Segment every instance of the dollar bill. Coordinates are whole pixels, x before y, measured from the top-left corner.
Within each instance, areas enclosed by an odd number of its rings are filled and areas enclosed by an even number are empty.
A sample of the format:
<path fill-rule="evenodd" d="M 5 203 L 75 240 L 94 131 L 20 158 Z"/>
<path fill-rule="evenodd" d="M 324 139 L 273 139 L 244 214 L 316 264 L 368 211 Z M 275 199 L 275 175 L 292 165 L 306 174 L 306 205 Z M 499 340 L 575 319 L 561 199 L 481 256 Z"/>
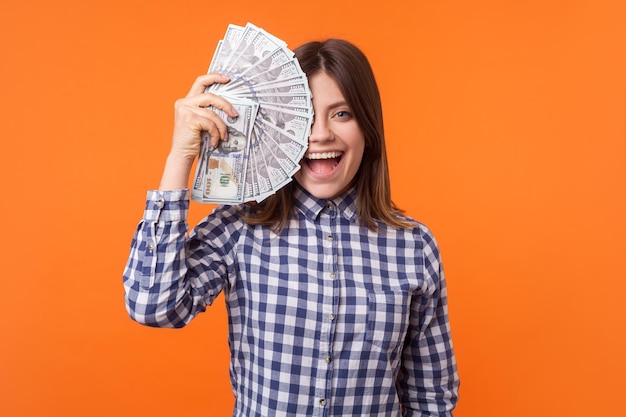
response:
<path fill-rule="evenodd" d="M 285 43 L 262 29 L 257 27 L 248 22 L 243 32 L 236 48 L 230 56 L 225 66 L 224 70 L 227 75 L 235 77 L 245 72 L 268 55 L 285 45 Z"/>
<path fill-rule="evenodd" d="M 255 130 L 259 136 L 266 138 L 266 143 L 268 143 L 272 146 L 279 147 L 293 162 L 299 162 L 305 154 L 308 147 L 307 141 L 300 140 L 293 137 L 288 133 L 272 125 L 260 123 L 255 123 Z"/>
<path fill-rule="evenodd" d="M 260 194 L 259 190 L 257 168 L 257 164 L 255 152 L 255 148 L 257 147 L 255 131 L 253 130 L 250 140 L 250 145 L 248 159 L 248 165 L 246 171 L 244 187 L 244 201 L 252 201 Z"/>
<path fill-rule="evenodd" d="M 238 118 L 229 118 L 222 110 L 211 108 L 226 123 L 229 133 L 229 140 L 220 142 L 216 148 L 212 147 L 207 133 L 203 134 L 194 179 L 192 183 L 192 200 L 204 203 L 236 204 L 248 201 L 262 201 L 290 182 L 293 176 L 300 168 L 300 161 L 307 149 L 313 115 L 311 96 L 307 78 L 294 55 L 285 42 L 249 22 L 246 26 L 229 25 L 223 39 L 219 41 L 209 67 L 209 72 L 219 72 L 230 77 L 230 82 L 225 84 L 216 83 L 204 90 L 221 96 L 232 104 L 239 114 Z"/>
<path fill-rule="evenodd" d="M 202 202 L 223 203 L 243 202 L 244 190 L 244 184 L 249 148 L 249 140 L 258 108 L 258 104 L 252 101 L 239 100 L 231 103 L 240 116 L 234 118 L 229 116 L 220 109 L 211 108 L 226 123 L 228 131 L 228 139 L 219 142 L 216 148 L 211 147 L 209 133 L 202 134 L 201 150 L 193 183 L 192 192 L 192 199 Z"/>
<path fill-rule="evenodd" d="M 276 170 L 280 169 L 285 174 L 286 178 L 281 175 L 281 179 L 288 179 L 300 169 L 299 163 L 292 160 L 279 146 L 275 146 L 275 142 L 266 135 L 261 135 L 261 152 L 265 158 L 268 169 Z"/>
<path fill-rule="evenodd" d="M 239 74 L 232 74 L 231 82 L 225 85 L 221 86 L 220 91 L 230 91 L 238 89 L 253 88 L 250 80 L 260 74 L 264 73 L 272 68 L 278 67 L 287 63 L 293 60 L 293 53 L 287 49 L 283 47 L 263 58 L 254 65 Z"/>
<path fill-rule="evenodd" d="M 266 105 L 273 105 L 274 107 L 285 108 L 303 108 L 309 106 L 311 102 L 311 94 L 291 95 L 268 95 L 262 94 L 256 95 L 256 94 L 249 97 L 258 102 L 261 106 Z"/>
<path fill-rule="evenodd" d="M 257 119 L 254 123 L 260 123 L 262 126 L 275 127 L 279 130 L 287 133 L 296 140 L 302 143 L 306 143 L 310 132 L 313 115 L 284 109 L 280 110 L 273 108 L 265 107 L 261 107 L 257 115 Z"/>
<path fill-rule="evenodd" d="M 233 24 L 229 24 L 227 30 L 223 39 L 219 41 L 211 62 L 209 68 L 209 72 L 218 72 L 222 71 L 245 29 L 246 28 Z"/>
<path fill-rule="evenodd" d="M 254 131 L 253 134 L 255 138 L 255 144 L 252 150 L 254 156 L 256 172 L 254 172 L 255 176 L 253 182 L 256 189 L 256 193 L 253 198 L 258 202 L 259 202 L 271 195 L 275 193 L 267 166 L 261 148 L 261 143 L 258 139 L 258 137 Z"/>
<path fill-rule="evenodd" d="M 271 81 L 276 81 L 285 80 L 302 74 L 302 71 L 298 62 L 294 60 L 269 69 L 263 72 L 257 74 L 252 77 L 248 78 L 246 82 L 252 85 L 267 83 Z"/>
<path fill-rule="evenodd" d="M 281 83 L 277 83 L 261 85 L 256 86 L 254 90 L 258 94 L 294 95 L 306 94 L 309 90 L 308 82 L 306 79 L 297 81 L 292 79 L 287 82 Z"/>

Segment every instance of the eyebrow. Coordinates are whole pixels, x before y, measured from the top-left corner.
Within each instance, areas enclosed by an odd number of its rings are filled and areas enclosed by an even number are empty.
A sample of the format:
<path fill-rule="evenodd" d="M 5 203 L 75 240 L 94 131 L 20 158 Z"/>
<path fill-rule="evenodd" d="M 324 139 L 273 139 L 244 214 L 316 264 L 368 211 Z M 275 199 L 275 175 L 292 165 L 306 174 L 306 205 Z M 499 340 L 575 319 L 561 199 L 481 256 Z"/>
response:
<path fill-rule="evenodd" d="M 331 110 L 343 106 L 350 107 L 347 102 L 348 101 L 342 100 L 337 102 L 336 102 L 326 106 L 326 109 Z"/>

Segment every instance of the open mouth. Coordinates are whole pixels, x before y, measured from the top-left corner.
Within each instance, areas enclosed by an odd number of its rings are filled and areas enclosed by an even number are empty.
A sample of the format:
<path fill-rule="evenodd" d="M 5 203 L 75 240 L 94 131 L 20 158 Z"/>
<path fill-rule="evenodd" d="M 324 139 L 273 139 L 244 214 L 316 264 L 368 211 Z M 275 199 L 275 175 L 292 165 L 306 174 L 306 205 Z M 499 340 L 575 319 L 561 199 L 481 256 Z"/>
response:
<path fill-rule="evenodd" d="M 310 170 L 314 173 L 323 175 L 332 173 L 339 163 L 344 152 L 333 151 L 331 152 L 310 152 L 304 155 L 304 160 Z"/>

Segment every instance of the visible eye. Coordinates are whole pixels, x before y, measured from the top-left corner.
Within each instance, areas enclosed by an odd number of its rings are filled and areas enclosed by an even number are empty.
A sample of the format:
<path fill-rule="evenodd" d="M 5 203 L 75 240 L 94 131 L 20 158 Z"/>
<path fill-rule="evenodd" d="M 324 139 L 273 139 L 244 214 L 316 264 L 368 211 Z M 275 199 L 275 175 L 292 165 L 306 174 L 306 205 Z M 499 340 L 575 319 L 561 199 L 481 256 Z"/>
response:
<path fill-rule="evenodd" d="M 352 116 L 350 112 L 346 110 L 339 110 L 334 116 L 340 119 L 350 119 Z"/>

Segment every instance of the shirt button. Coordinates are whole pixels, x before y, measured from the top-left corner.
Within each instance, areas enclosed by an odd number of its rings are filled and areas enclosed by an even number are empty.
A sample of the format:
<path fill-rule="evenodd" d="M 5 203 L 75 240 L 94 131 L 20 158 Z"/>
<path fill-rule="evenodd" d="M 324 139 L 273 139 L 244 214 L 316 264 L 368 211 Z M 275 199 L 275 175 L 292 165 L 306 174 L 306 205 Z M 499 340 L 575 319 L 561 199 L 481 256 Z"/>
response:
<path fill-rule="evenodd" d="M 329 314 L 328 318 L 330 318 L 328 319 L 332 321 L 336 318 L 335 314 L 331 314 L 333 313 Z"/>
<path fill-rule="evenodd" d="M 149 242 L 147 246 L 150 251 L 154 250 L 155 244 L 154 246 L 154 242 Z"/>
<path fill-rule="evenodd" d="M 334 279 L 336 277 L 336 273 L 335 272 L 331 272 L 329 275 L 331 279 Z"/>
<path fill-rule="evenodd" d="M 162 208 L 164 205 L 164 201 L 163 199 L 159 199 L 156 201 L 156 205 L 160 208 Z"/>
<path fill-rule="evenodd" d="M 325 406 L 326 404 L 327 403 L 325 399 L 320 399 L 319 402 L 320 406 Z"/>
<path fill-rule="evenodd" d="M 330 356 L 326 356 L 324 359 L 324 361 L 328 364 L 330 364 L 332 362 L 332 358 Z"/>
<path fill-rule="evenodd" d="M 334 236 L 330 235 L 328 236 L 327 237 L 327 241 L 331 242 L 333 241 L 333 237 Z"/>

